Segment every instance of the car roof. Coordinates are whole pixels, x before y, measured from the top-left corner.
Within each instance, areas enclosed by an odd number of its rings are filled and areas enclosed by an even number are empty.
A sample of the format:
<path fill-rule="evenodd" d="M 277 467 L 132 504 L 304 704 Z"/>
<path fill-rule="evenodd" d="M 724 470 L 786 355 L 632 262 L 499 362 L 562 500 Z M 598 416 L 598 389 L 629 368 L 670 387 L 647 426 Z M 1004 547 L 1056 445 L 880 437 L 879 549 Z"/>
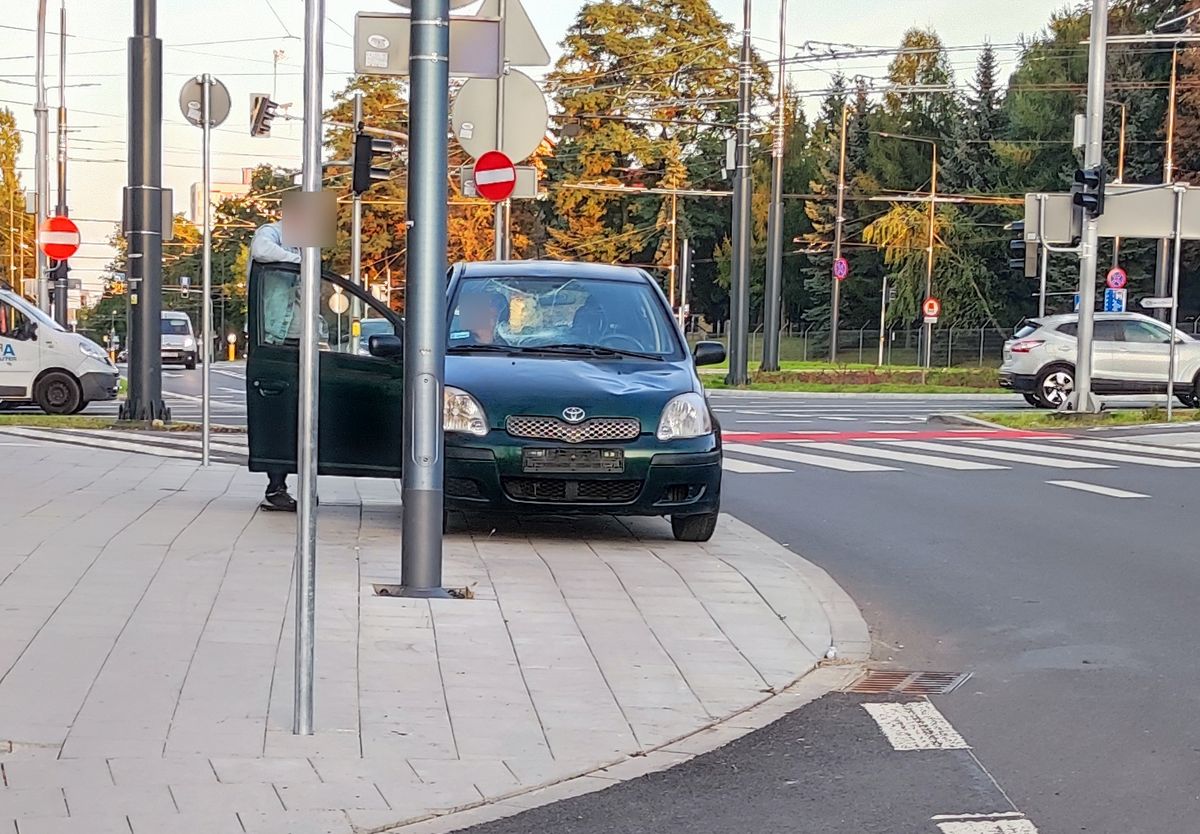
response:
<path fill-rule="evenodd" d="M 190 320 L 188 314 L 182 311 L 168 310 L 163 310 L 161 313 L 162 318 L 186 318 Z"/>
<path fill-rule="evenodd" d="M 1060 324 L 1077 322 L 1079 317 L 1077 313 L 1069 313 L 1029 318 L 1029 322 L 1043 326 L 1051 326 Z M 1133 312 L 1116 313 L 1112 312 L 1097 312 L 1093 315 L 1095 320 L 1132 320 L 1149 321 L 1160 324 L 1157 320 L 1141 313 Z"/>
<path fill-rule="evenodd" d="M 650 280 L 642 270 L 635 267 L 572 261 L 526 260 L 510 261 L 466 262 L 459 264 L 462 276 L 476 278 L 499 277 L 531 277 L 574 278 L 620 281 L 632 283 L 643 283 Z"/>

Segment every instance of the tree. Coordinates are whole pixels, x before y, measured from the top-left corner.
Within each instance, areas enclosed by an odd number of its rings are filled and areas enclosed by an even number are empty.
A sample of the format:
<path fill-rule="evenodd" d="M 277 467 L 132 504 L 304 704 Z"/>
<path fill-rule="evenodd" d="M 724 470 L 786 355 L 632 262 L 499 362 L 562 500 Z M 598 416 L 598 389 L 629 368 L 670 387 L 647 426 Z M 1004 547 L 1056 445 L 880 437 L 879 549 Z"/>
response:
<path fill-rule="evenodd" d="M 19 292 L 23 291 L 19 278 L 35 275 L 35 253 L 33 247 L 34 232 L 33 227 L 34 219 L 25 214 L 25 200 L 17 163 L 22 146 L 21 137 L 12 111 L 6 108 L 0 108 L 0 215 L 6 216 L 5 233 L 0 238 L 0 278 L 12 285 Z"/>

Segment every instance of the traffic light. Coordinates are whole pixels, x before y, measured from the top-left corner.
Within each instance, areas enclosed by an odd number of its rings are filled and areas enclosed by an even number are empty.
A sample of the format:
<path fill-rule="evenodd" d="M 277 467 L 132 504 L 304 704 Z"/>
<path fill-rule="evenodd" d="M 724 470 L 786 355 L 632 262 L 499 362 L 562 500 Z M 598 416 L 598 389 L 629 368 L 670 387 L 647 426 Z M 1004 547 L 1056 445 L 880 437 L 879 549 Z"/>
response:
<path fill-rule="evenodd" d="M 1074 179 L 1075 185 L 1073 189 L 1073 204 L 1082 209 L 1087 216 L 1094 219 L 1100 217 L 1104 211 L 1106 172 L 1104 165 L 1098 165 L 1091 168 L 1080 169 L 1075 172 Z"/>
<path fill-rule="evenodd" d="M 389 140 L 373 138 L 360 129 L 356 133 L 354 147 L 352 189 L 357 196 L 367 192 L 374 183 L 389 180 L 390 170 L 386 166 L 394 152 L 394 143 Z M 386 157 L 385 166 L 374 165 L 376 156 Z"/>
<path fill-rule="evenodd" d="M 1022 274 L 1028 278 L 1038 277 L 1038 244 L 1027 240 L 1025 234 L 1025 221 L 1019 220 L 1008 224 L 1005 229 L 1014 232 L 1014 236 L 1009 242 L 1010 256 L 1008 262 L 1009 268 Z"/>
<path fill-rule="evenodd" d="M 270 135 L 271 123 L 276 116 L 279 105 L 265 95 L 254 95 L 252 99 L 251 114 L 251 128 L 250 135 L 254 137 L 264 137 Z"/>

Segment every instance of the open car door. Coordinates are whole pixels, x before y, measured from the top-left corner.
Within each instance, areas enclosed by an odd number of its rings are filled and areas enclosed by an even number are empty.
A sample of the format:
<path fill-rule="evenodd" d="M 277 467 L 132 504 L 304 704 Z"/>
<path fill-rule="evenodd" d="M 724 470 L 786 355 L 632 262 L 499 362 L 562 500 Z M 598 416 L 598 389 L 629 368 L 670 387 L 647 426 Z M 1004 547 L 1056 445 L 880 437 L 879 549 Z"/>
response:
<path fill-rule="evenodd" d="M 391 323 L 395 336 L 403 338 L 403 320 L 366 292 L 340 277 L 323 273 L 321 283 L 319 426 L 318 470 L 321 475 L 394 478 L 401 477 L 403 416 L 403 360 L 398 351 L 387 357 L 370 355 L 368 344 L 352 335 L 352 311 L 357 307 Z M 296 471 L 299 397 L 299 338 L 301 327 L 298 290 L 300 275 L 299 264 L 253 262 L 248 287 L 248 329 L 247 394 L 250 471 Z"/>

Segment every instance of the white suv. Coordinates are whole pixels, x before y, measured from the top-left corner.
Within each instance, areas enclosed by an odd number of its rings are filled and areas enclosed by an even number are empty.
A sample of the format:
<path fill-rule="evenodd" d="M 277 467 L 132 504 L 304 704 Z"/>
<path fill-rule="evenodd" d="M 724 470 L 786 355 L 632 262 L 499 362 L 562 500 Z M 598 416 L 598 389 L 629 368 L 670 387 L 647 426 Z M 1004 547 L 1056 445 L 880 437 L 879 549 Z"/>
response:
<path fill-rule="evenodd" d="M 1097 313 L 1095 317 L 1092 391 L 1096 395 L 1166 394 L 1169 363 L 1170 327 L 1139 313 Z M 1058 408 L 1074 389 L 1078 315 L 1070 314 L 1026 320 L 1004 347 L 999 385 L 1021 393 L 1030 404 L 1044 408 Z M 1177 363 L 1175 377 L 1175 392 L 1181 402 L 1190 407 L 1200 403 L 1200 341 L 1175 330 Z"/>

